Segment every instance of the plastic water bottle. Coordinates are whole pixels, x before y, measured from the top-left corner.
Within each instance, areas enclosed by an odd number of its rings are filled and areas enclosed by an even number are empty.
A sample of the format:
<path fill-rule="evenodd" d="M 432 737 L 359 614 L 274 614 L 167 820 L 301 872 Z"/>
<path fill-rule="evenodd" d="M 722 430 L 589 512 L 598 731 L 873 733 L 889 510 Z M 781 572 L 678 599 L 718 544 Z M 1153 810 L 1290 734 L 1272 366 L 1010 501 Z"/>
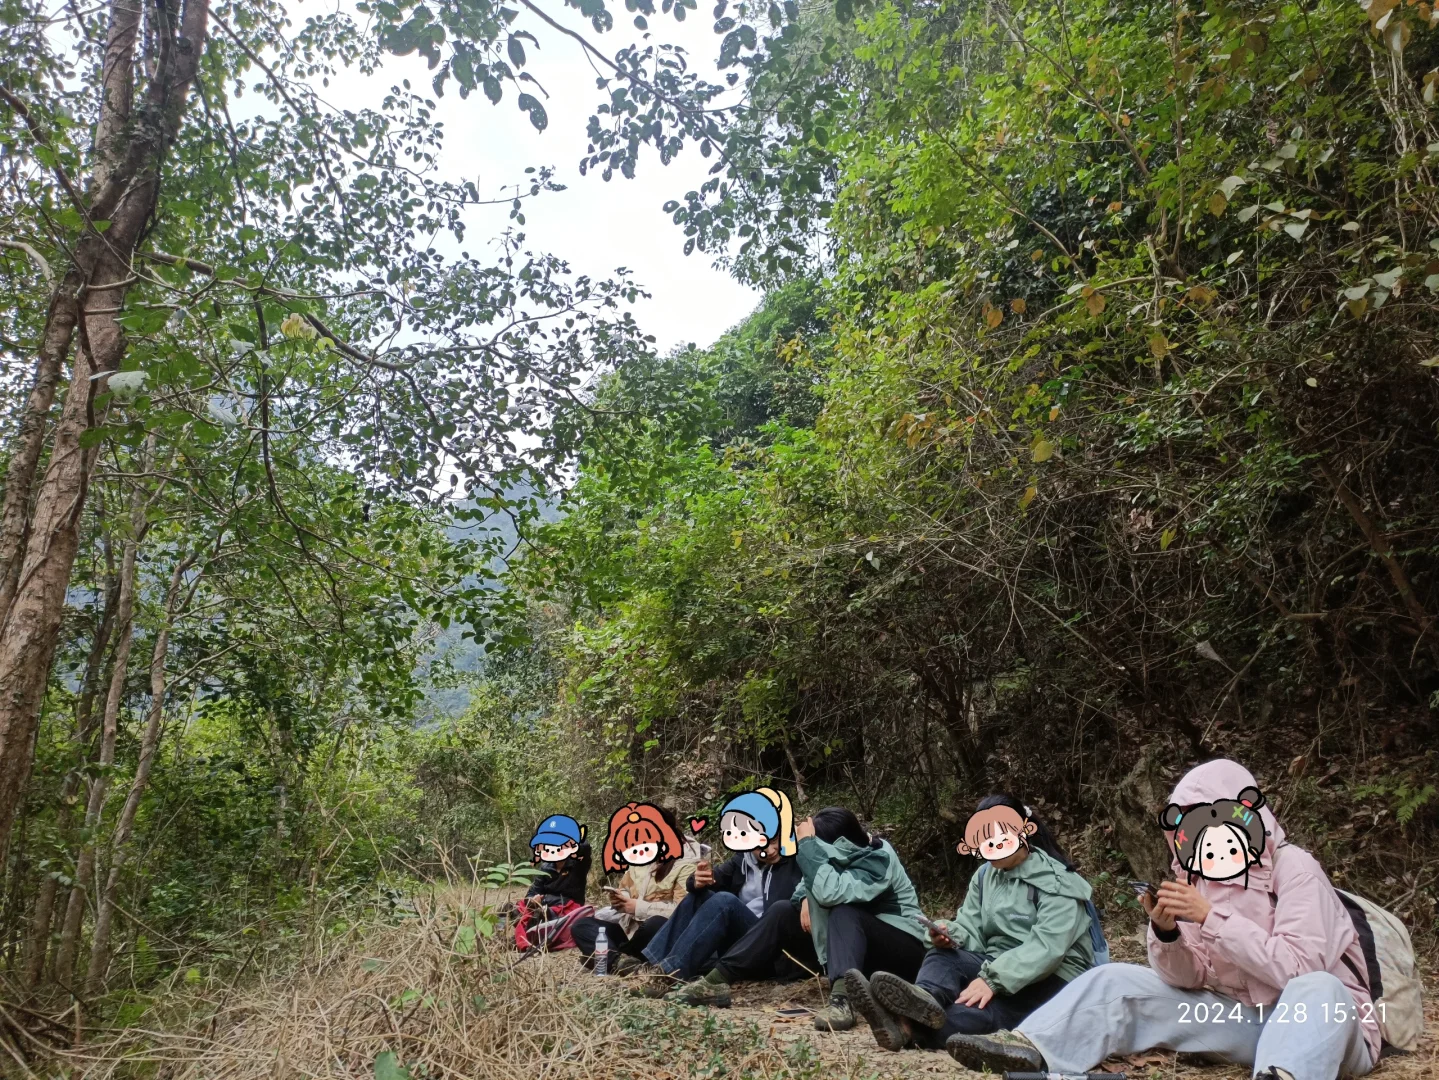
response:
<path fill-rule="evenodd" d="M 602 926 L 598 930 L 594 951 L 594 971 L 597 976 L 609 976 L 608 954 L 609 950 L 606 928 Z"/>

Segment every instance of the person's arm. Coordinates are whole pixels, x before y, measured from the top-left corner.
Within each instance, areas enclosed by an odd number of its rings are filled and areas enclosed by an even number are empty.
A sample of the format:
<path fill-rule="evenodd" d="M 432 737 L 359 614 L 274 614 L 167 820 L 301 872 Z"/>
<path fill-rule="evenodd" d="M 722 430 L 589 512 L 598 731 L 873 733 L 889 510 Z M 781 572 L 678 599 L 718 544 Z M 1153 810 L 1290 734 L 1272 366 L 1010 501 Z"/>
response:
<path fill-rule="evenodd" d="M 807 837 L 799 841 L 797 854 L 807 887 L 806 895 L 817 904 L 827 908 L 849 903 L 863 903 L 877 898 L 889 889 L 887 855 L 877 849 L 842 869 L 833 864 L 834 848 L 815 837 Z"/>
<path fill-rule="evenodd" d="M 1200 989 L 1206 984 L 1208 966 L 1203 956 L 1198 953 L 1181 928 L 1177 927 L 1170 931 L 1161 930 L 1150 920 L 1147 933 L 1147 950 L 1150 966 L 1167 985 L 1183 989 Z"/>
<path fill-rule="evenodd" d="M 1086 906 L 1074 898 L 1038 891 L 1038 904 L 1030 933 L 1020 945 L 1000 953 L 982 965 L 978 974 L 996 993 L 1011 995 L 1052 974 L 1059 968 L 1066 955 L 1081 935 L 1088 932 L 1089 916 Z"/>
<path fill-rule="evenodd" d="M 527 890 L 525 895 L 527 899 L 532 897 L 545 895 L 547 893 L 555 891 L 552 887 L 560 876 L 554 871 L 546 873 L 535 879 Z"/>
<path fill-rule="evenodd" d="M 737 894 L 741 891 L 744 882 L 743 861 L 743 855 L 734 855 L 714 869 L 714 889 Z"/>
<path fill-rule="evenodd" d="M 940 924 L 944 926 L 957 947 L 974 952 L 984 952 L 984 937 L 982 931 L 982 886 L 980 872 L 976 872 L 971 878 L 963 901 L 953 920 L 940 920 Z"/>
<path fill-rule="evenodd" d="M 1203 941 L 1247 975 L 1270 986 L 1283 987 L 1298 975 L 1333 969 L 1352 935 L 1352 924 L 1341 908 L 1330 900 L 1330 883 L 1309 872 L 1286 879 L 1276 901 L 1272 931 L 1268 932 L 1248 918 L 1213 905 L 1200 930 Z"/>

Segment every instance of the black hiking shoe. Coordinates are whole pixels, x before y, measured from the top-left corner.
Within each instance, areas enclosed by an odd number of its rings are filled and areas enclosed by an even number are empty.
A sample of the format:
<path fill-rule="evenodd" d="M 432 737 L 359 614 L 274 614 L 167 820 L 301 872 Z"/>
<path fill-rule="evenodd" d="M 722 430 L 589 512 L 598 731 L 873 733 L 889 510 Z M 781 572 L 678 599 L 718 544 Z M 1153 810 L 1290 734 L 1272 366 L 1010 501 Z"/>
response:
<path fill-rule="evenodd" d="M 885 1050 L 898 1051 L 906 1047 L 911 1041 L 910 1035 L 900 1020 L 880 1004 L 871 990 L 871 984 L 857 968 L 845 972 L 844 980 L 852 1009 L 866 1020 L 878 1045 Z"/>
<path fill-rule="evenodd" d="M 931 994 L 892 973 L 882 971 L 876 972 L 870 983 L 871 993 L 886 1010 L 932 1029 L 939 1029 L 945 1024 L 946 1013 Z"/>
<path fill-rule="evenodd" d="M 976 1072 L 1003 1073 L 1007 1071 L 1046 1072 L 1047 1068 L 1043 1056 L 1030 1040 L 1018 1032 L 1002 1030 L 988 1035 L 956 1034 L 947 1039 L 946 1049 L 957 1062 Z"/>

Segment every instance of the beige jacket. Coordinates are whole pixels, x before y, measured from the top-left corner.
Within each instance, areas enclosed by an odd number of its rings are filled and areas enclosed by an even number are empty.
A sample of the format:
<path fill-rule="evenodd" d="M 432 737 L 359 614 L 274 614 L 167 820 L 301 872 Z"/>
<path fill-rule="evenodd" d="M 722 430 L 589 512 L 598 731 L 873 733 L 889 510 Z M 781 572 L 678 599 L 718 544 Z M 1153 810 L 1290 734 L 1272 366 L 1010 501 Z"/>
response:
<path fill-rule="evenodd" d="M 670 864 L 662 880 L 656 880 L 655 871 L 661 864 L 655 863 L 627 869 L 618 886 L 637 901 L 635 914 L 622 913 L 618 924 L 627 936 L 632 936 L 639 925 L 648 919 L 656 916 L 668 918 L 686 894 L 686 881 L 695 872 L 697 864 L 704 855 L 700 845 L 687 840 L 681 857 Z"/>

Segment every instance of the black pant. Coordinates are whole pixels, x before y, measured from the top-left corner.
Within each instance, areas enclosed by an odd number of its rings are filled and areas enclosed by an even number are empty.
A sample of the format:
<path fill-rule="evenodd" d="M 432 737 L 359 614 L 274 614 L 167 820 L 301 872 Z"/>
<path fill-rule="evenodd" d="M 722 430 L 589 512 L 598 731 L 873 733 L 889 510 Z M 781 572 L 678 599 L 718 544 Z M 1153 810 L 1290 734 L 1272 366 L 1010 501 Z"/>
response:
<path fill-rule="evenodd" d="M 572 924 L 571 932 L 576 944 L 584 956 L 588 957 L 593 954 L 600 926 L 605 928 L 609 951 L 638 956 L 644 948 L 664 924 L 667 919 L 663 916 L 653 916 L 639 925 L 632 936 L 627 935 L 617 923 L 604 923 L 592 916 L 577 920 Z"/>
<path fill-rule="evenodd" d="M 985 1034 L 1014 1028 L 1032 1012 L 1064 988 L 1067 982 L 1057 975 L 1051 975 L 1010 995 L 996 994 L 983 1009 L 955 1003 L 957 996 L 972 979 L 976 978 L 982 965 L 990 957 L 965 950 L 936 948 L 929 951 L 914 981 L 916 986 L 931 994 L 945 1011 L 946 1025 L 936 1031 L 914 1024 L 915 1039 L 921 1045 L 942 1049 L 949 1036 L 958 1033 Z"/>
<path fill-rule="evenodd" d="M 723 953 L 716 966 L 727 981 L 804 978 L 819 967 L 811 935 L 801 928 L 797 907 L 788 900 L 777 900 L 763 913 L 758 922 Z"/>
<path fill-rule="evenodd" d="M 878 970 L 888 971 L 907 980 L 914 980 L 925 956 L 926 946 L 918 938 L 885 922 L 861 907 L 843 904 L 829 910 L 827 936 L 827 972 L 832 983 L 851 969 L 858 969 L 867 976 Z"/>

